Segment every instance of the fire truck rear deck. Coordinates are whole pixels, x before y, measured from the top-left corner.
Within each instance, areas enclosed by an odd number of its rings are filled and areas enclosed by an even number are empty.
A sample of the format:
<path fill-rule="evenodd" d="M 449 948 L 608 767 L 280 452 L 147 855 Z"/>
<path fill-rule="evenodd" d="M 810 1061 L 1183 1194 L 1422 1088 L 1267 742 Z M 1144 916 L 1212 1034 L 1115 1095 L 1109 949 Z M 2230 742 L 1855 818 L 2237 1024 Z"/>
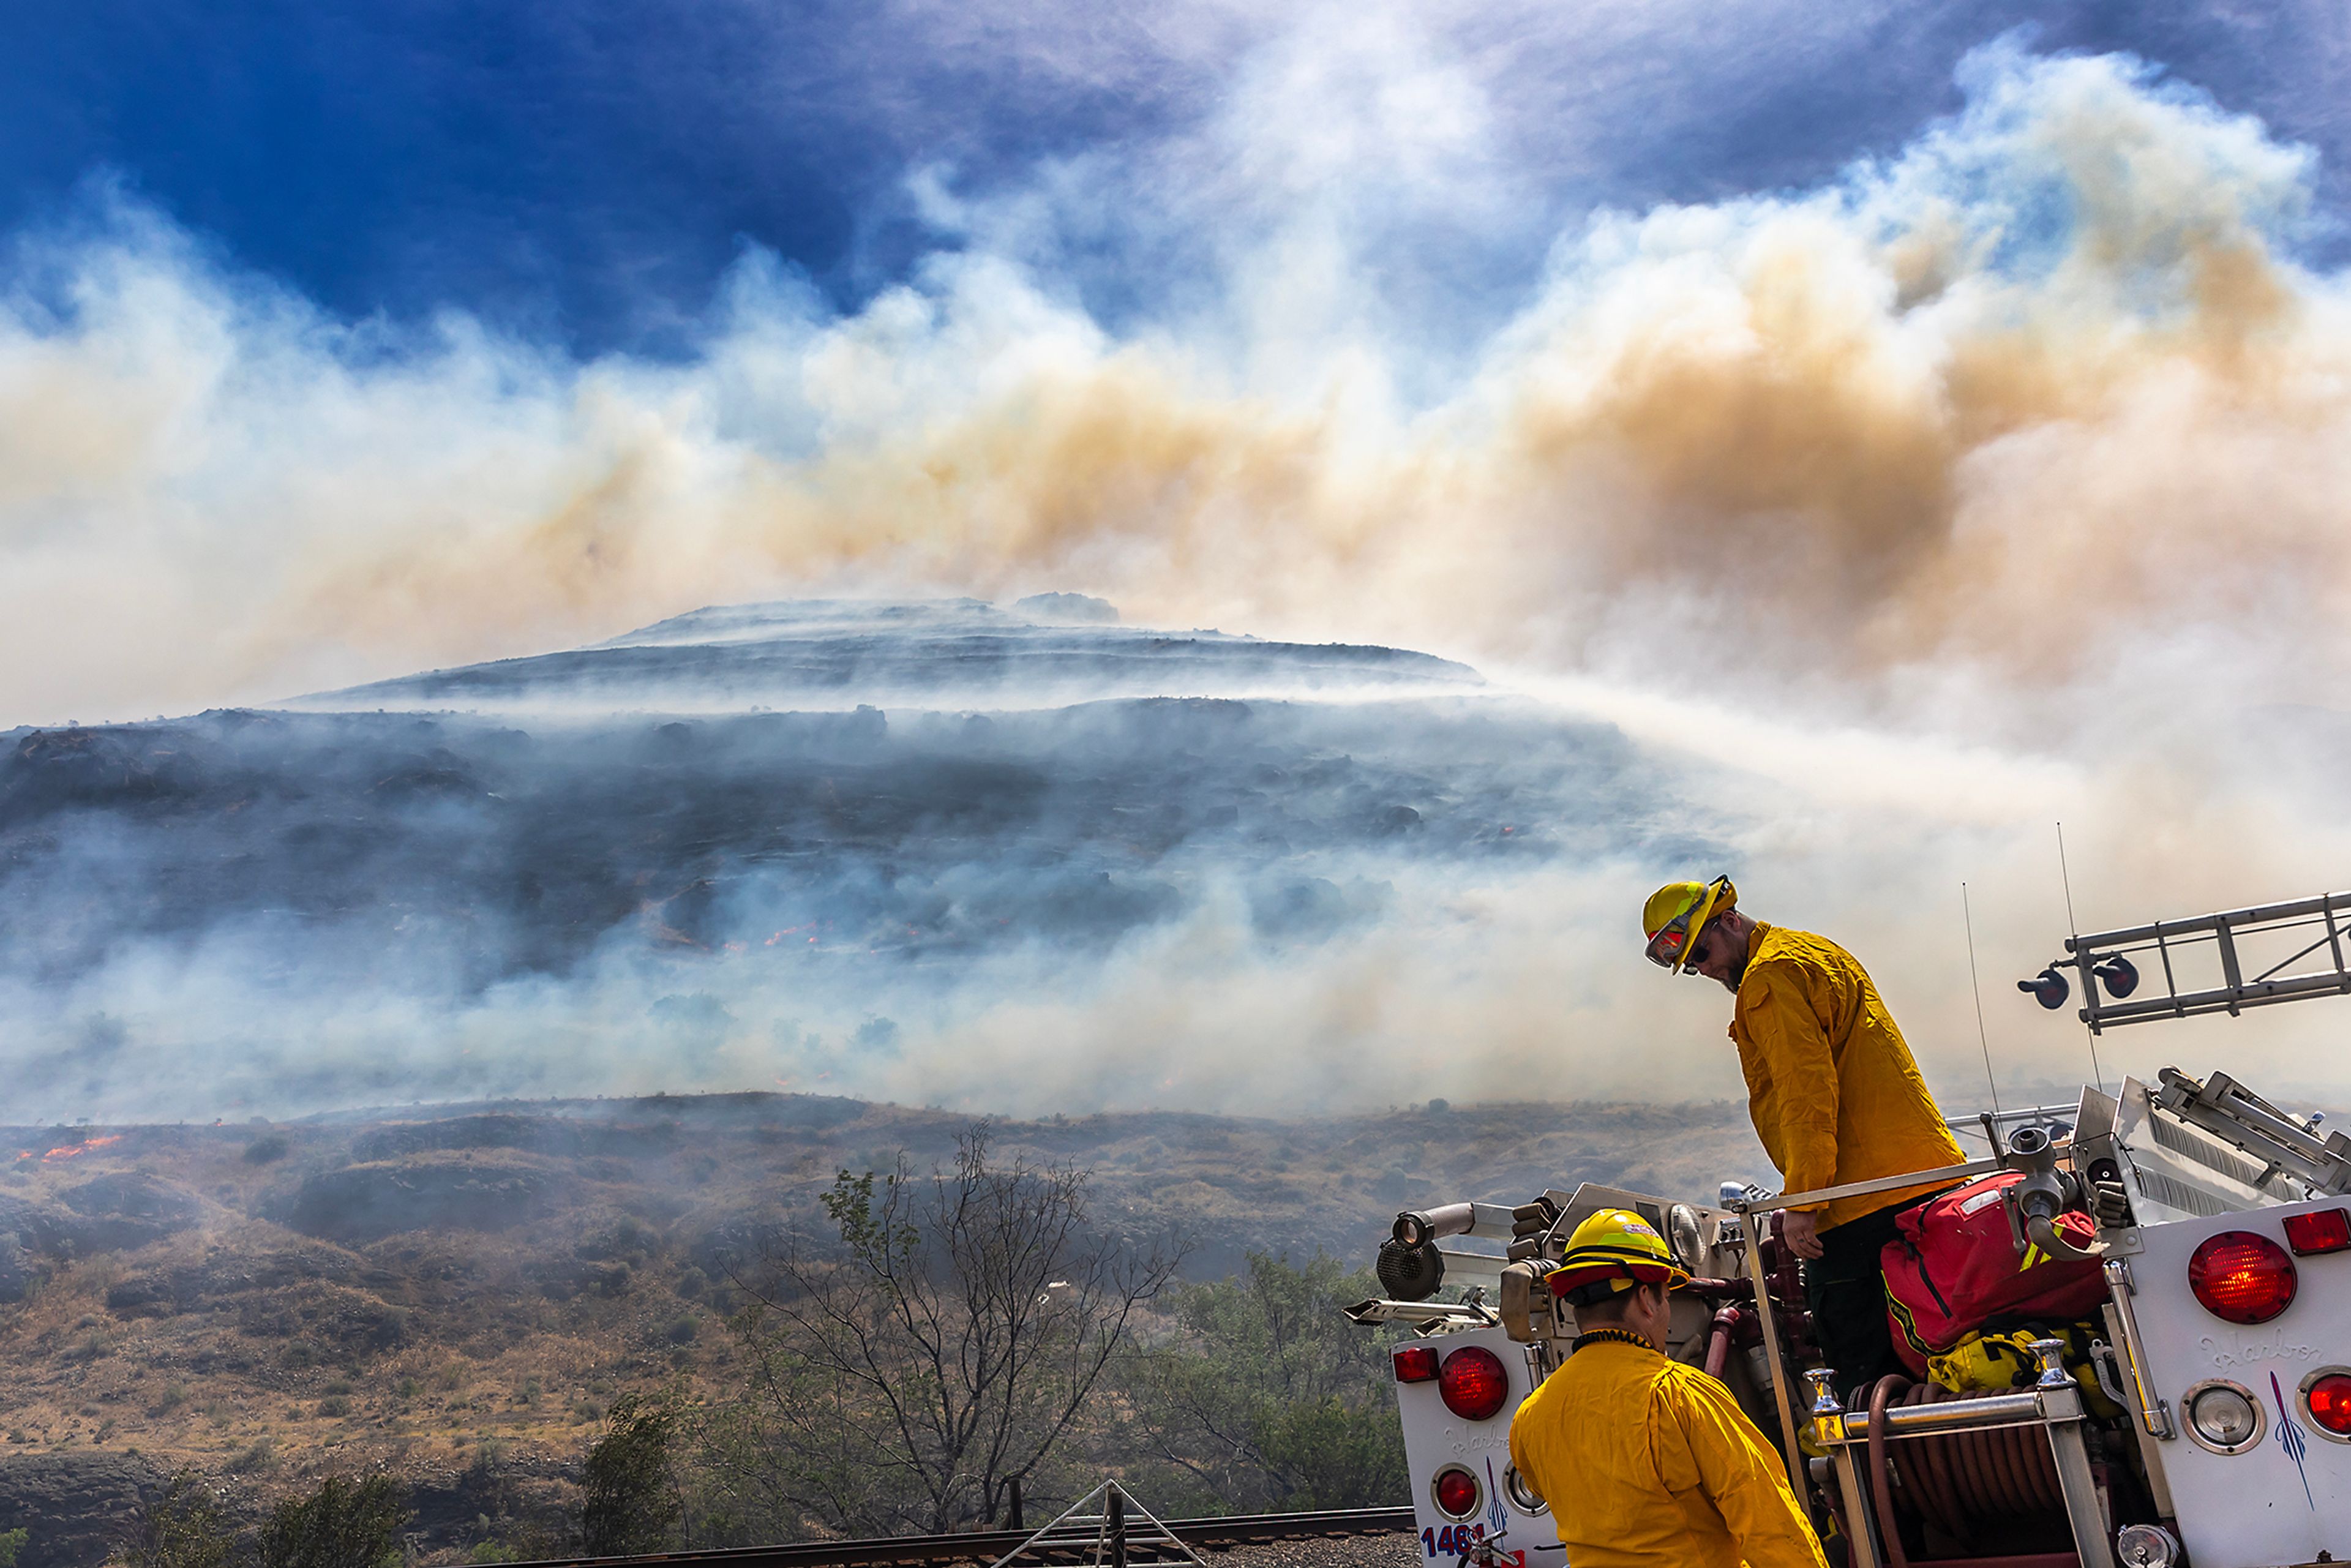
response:
<path fill-rule="evenodd" d="M 1547 1504 L 1510 1465 L 1508 1426 L 1519 1404 L 1571 1352 L 1574 1312 L 1542 1282 L 1578 1222 L 1604 1207 L 1633 1208 L 1657 1228 L 1695 1279 L 1675 1300 L 1667 1354 L 1719 1376 L 1781 1452 L 1833 1555 L 1853 1568 L 2295 1568 L 2351 1559 L 2351 1136 L 2276 1106 L 2221 1072 L 2199 1080 L 2168 1067 L 2151 1083 L 2126 1077 L 2116 1093 L 2087 1085 L 2074 1103 L 1987 1113 L 1955 1124 L 1979 1133 L 1991 1152 L 1969 1164 L 1806 1193 L 1770 1194 L 1730 1182 L 1707 1204 L 1587 1183 L 1509 1205 L 1460 1201 L 1400 1214 L 1379 1262 L 1384 1297 L 1349 1309 L 1357 1322 L 1407 1324 L 1413 1333 L 1394 1351 L 1398 1398 L 1424 1558 L 1556 1568 L 1567 1561 Z M 1889 1376 L 1843 1405 L 1811 1335 L 1798 1266 L 1779 1235 L 1784 1211 L 1840 1197 L 1965 1181 L 2012 1171 L 2001 1191 L 2016 1249 L 2096 1261 L 2105 1298 L 2082 1330 L 2041 1337 L 2010 1387 L 1951 1390 L 1934 1382 Z M 2073 936 L 2063 957 L 2019 988 L 2054 1009 L 2078 981 L 2090 1030 L 2351 993 L 2351 893 Z M 2087 1214 L 2095 1240 L 2077 1247 L 2055 1218 Z M 2252 967 L 2264 944 L 2299 946 L 2263 970 Z"/>

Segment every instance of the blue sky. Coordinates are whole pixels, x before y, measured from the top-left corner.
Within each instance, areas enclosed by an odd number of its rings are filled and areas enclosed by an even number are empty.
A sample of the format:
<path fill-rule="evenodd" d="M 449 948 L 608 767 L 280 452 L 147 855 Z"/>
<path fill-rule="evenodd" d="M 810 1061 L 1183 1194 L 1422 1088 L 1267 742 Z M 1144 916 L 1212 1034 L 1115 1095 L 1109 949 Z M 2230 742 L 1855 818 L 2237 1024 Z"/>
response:
<path fill-rule="evenodd" d="M 72 222 L 93 178 L 116 180 L 240 266 L 277 278 L 340 317 L 416 319 L 451 307 L 573 351 L 680 352 L 745 246 L 763 247 L 808 275 L 836 307 L 854 308 L 933 251 L 962 243 L 908 195 L 908 177 L 930 170 L 946 189 L 978 198 L 1034 183 L 1040 169 L 1178 141 L 1217 114 L 1270 51 L 1348 43 L 1347 15 L 1196 4 L 1147 11 L 1062 5 L 601 0 L 361 4 L 355 0 L 22 0 L 0 14 L 0 228 Z M 1448 287 L 1480 294 L 1520 288 L 1561 223 L 1593 205 L 1646 206 L 1815 183 L 1855 156 L 1889 152 L 1958 102 L 1951 74 L 1965 51 L 2024 23 L 2043 50 L 2132 50 L 2325 156 L 2320 189 L 2330 206 L 2345 198 L 2346 24 L 2334 5 L 2115 4 L 1405 7 L 1492 95 L 1521 182 L 1516 224 L 1484 225 Z M 1135 255 L 1131 236 L 1095 237 L 1114 251 L 1071 275 L 1107 317 L 1149 302 L 1180 237 Z"/>

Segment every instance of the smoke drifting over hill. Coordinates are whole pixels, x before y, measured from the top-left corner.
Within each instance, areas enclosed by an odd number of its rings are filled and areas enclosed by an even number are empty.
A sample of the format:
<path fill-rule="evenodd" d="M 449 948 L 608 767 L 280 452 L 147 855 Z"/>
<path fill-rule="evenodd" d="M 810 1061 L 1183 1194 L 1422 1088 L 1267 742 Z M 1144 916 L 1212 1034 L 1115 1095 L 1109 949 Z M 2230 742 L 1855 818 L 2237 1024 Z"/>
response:
<path fill-rule="evenodd" d="M 17 1032 L 7 1065 L 26 1110 L 162 1116 L 172 1108 L 308 1110 L 371 1099 L 737 1083 L 1021 1104 L 1362 1100 L 1333 1071 L 1411 1044 L 1363 1009 L 1360 971 L 1479 964 L 1463 904 L 1581 868 L 1711 852 L 1667 797 L 1632 778 L 1633 752 L 1613 730 L 1482 691 L 1472 671 L 1409 653 L 1053 623 L 966 602 L 896 606 L 778 605 L 703 612 L 593 648 L 307 699 L 327 712 L 228 710 L 139 726 L 21 733 L 0 776 L 0 946 Z M 779 713 L 767 704 L 883 689 L 904 706 Z M 1426 972 L 1434 1006 L 1458 1005 L 1457 987 Z M 490 712 L 419 711 L 459 695 Z M 1296 1011 L 1342 1010 L 1301 1030 Z M 993 711 L 944 705 L 982 694 Z"/>
<path fill-rule="evenodd" d="M 1739 868 L 1757 912 L 1852 937 L 1947 1077 L 1974 1053 L 1957 884 L 1970 882 L 1987 982 L 2038 968 L 2066 925 L 2049 824 L 2071 822 L 2085 926 L 2294 894 L 2346 881 L 2336 695 L 2351 586 L 2351 317 L 2343 279 L 2296 260 L 2319 226 L 2312 156 L 2134 61 L 1979 50 L 1959 113 L 1823 187 L 1583 220 L 1466 345 L 1417 316 L 1387 239 L 1434 212 L 1457 236 L 1514 193 L 1474 74 L 1416 65 L 1419 37 L 1322 78 L 1249 71 L 1222 111 L 1179 135 L 1083 160 L 981 201 L 915 182 L 952 240 L 907 284 L 840 317 L 769 260 L 747 256 L 690 359 L 576 363 L 456 319 L 423 336 L 329 320 L 123 200 L 97 229 L 21 241 L 0 336 L 0 705 L 42 723 L 389 682 L 325 706 L 463 708 L 477 717 L 282 712 L 37 739 L 9 788 L 81 767 L 152 796 L 37 809 L 8 866 L 13 1058 L 52 1114 L 163 1103 L 769 1082 L 956 1103 L 1301 1104 L 1513 1092 L 1728 1093 L 1718 996 L 1659 987 L 1623 944 L 1638 895 L 1663 874 Z M 1291 641 L 1278 656 L 1210 639 L 1100 687 L 918 678 L 883 660 L 837 680 L 804 670 L 763 696 L 694 649 L 741 646 L 706 622 L 612 649 L 666 691 L 624 701 L 575 679 L 601 655 L 411 679 L 419 666 L 533 654 L 753 597 L 1016 595 L 1049 587 L 1104 593 L 1144 627 L 1225 626 Z M 2147 1042 L 2157 1061 L 2220 1049 L 2320 1085 L 2307 1023 Z M 2054 1080 L 2088 1061 L 2068 1023 L 1992 1014 L 2003 1069 Z M 1017 641 L 1110 667 L 1137 639 L 1038 612 Z M 1083 304 L 1103 254 L 1154 308 L 1114 315 Z M 1362 136 L 1374 105 L 1378 158 L 1322 157 L 1318 115 Z M 1156 240 L 1182 226 L 1190 274 L 1153 274 Z M 1439 655 L 1309 655 L 1329 638 Z M 768 940 L 812 949 L 786 978 Z"/>

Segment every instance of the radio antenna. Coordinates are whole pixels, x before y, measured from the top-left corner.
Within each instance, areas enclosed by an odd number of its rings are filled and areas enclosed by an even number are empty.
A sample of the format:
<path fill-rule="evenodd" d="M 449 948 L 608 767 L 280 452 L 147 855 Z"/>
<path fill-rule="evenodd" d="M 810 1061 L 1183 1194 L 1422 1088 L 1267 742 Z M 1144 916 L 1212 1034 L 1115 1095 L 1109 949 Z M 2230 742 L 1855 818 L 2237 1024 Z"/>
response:
<path fill-rule="evenodd" d="M 2078 936 L 2078 922 L 2074 915 L 2070 888 L 2070 876 L 2064 841 L 2062 820 L 2055 823 L 2056 837 L 2061 864 L 2061 878 L 2067 909 L 2069 934 Z"/>
<path fill-rule="evenodd" d="M 2070 876 L 2064 847 L 2062 820 L 2055 824 L 2061 867 L 2061 881 L 2064 886 L 2068 916 L 2069 934 L 2078 937 L 2078 923 L 2074 915 L 2070 889 Z M 2094 1030 L 2088 1036 L 2089 1051 L 2093 1061 L 2095 1082 L 2103 1094 L 2103 1072 L 2096 1049 L 2096 1035 Z M 2085 988 L 2097 983 L 2087 964 L 2077 965 Z M 2096 998 L 2085 997 L 2085 1002 L 2095 1005 Z"/>
<path fill-rule="evenodd" d="M 1980 1037 L 1995 1119 L 2001 1113 L 1995 1079 L 1989 1050 L 1988 1032 L 1985 1025 L 1972 933 L 1971 913 L 1967 883 L 1961 883 L 1963 911 L 1970 970 L 1971 986 L 1979 1024 Z M 1993 1154 L 2000 1154 L 1999 1140 L 1993 1139 Z"/>

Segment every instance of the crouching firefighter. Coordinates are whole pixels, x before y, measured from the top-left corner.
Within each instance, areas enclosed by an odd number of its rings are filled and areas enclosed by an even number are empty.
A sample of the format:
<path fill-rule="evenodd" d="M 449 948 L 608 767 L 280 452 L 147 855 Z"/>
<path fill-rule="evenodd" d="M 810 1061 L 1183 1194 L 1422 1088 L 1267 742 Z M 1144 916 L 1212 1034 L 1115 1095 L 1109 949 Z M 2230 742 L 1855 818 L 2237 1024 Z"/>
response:
<path fill-rule="evenodd" d="M 1865 970 L 1853 955 L 1827 938 L 1757 921 L 1737 909 L 1738 892 L 1727 876 L 1712 883 L 1671 883 L 1652 895 L 1643 912 L 1649 959 L 1670 971 L 1698 974 L 1723 985 L 1736 998 L 1729 1030 L 1750 1092 L 1750 1120 L 1790 1194 L 1960 1165 L 1966 1158 L 1935 1103 L 1904 1038 Z M 1785 1211 L 1783 1239 L 1803 1263 L 1806 1300 L 1821 1350 L 1844 1396 L 1901 1367 L 1891 1345 L 1880 1253 L 1896 1235 L 1896 1215 L 1951 1184 L 1947 1180 Z"/>
<path fill-rule="evenodd" d="M 1719 1381 L 1665 1356 L 1671 1292 L 1690 1280 L 1656 1231 L 1631 1211 L 1598 1212 L 1578 1226 L 1551 1284 L 1573 1309 L 1579 1335 L 1567 1360 L 1522 1403 L 1512 1420 L 1508 1446 L 1516 1469 L 1547 1501 L 1573 1568 L 1827 1568 L 1819 1542 L 1793 1495 L 1780 1459 Z"/>

